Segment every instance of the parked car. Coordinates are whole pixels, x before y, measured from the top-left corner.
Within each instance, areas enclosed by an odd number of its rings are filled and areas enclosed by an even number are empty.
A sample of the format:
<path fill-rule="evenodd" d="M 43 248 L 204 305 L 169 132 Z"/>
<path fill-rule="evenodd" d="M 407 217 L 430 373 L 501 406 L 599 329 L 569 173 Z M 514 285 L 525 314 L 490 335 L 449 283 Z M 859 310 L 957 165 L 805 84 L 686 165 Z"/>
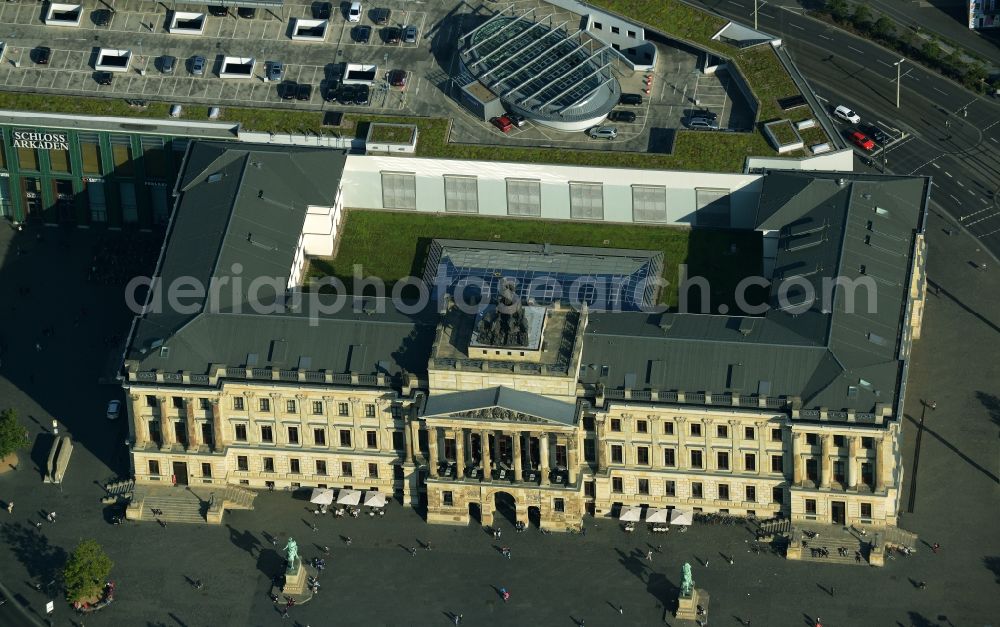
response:
<path fill-rule="evenodd" d="M 313 87 L 309 84 L 298 84 L 295 92 L 295 96 L 296 100 L 303 101 L 307 101 L 311 100 Z"/>
<path fill-rule="evenodd" d="M 284 65 L 279 61 L 268 61 L 266 64 L 266 75 L 268 81 L 282 81 L 284 74 Z"/>
<path fill-rule="evenodd" d="M 208 8 L 210 15 L 219 17 L 223 17 L 228 16 L 229 12 L 227 7 L 216 5 L 209 5 Z"/>
<path fill-rule="evenodd" d="M 315 3 L 312 10 L 314 19 L 328 20 L 331 16 L 332 6 L 330 2 L 322 2 L 318 3 Z"/>
<path fill-rule="evenodd" d="M 398 69 L 394 70 L 391 70 L 388 75 L 389 84 L 395 87 L 405 87 L 407 82 L 407 71 L 403 70 Z"/>
<path fill-rule="evenodd" d="M 247 19 L 254 19 L 256 15 L 256 8 L 250 7 L 237 7 L 237 14 L 240 18 Z"/>
<path fill-rule="evenodd" d="M 347 18 L 349 22 L 360 22 L 362 14 L 362 4 L 359 2 L 352 2 L 348 10 Z"/>
<path fill-rule="evenodd" d="M 372 29 L 370 26 L 364 25 L 354 26 L 351 32 L 352 39 L 356 42 L 367 44 L 370 40 Z"/>
<path fill-rule="evenodd" d="M 277 92 L 280 98 L 284 100 L 290 100 L 294 99 L 299 85 L 294 81 L 289 81 L 281 82 L 277 87 Z"/>
<path fill-rule="evenodd" d="M 601 126 L 591 128 L 587 132 L 588 136 L 592 138 L 601 138 L 610 140 L 617 138 L 617 130 L 615 127 Z"/>
<path fill-rule="evenodd" d="M 630 123 L 635 122 L 636 118 L 636 114 L 631 111 L 611 111 L 608 116 L 608 121 Z"/>
<path fill-rule="evenodd" d="M 622 93 L 619 99 L 619 104 L 636 106 L 643 104 L 643 99 L 640 94 L 628 93 Z"/>
<path fill-rule="evenodd" d="M 109 9 L 98 9 L 91 12 L 91 21 L 95 26 L 100 27 L 106 26 L 110 24 L 113 15 Z"/>
<path fill-rule="evenodd" d="M 191 64 L 191 72 L 193 75 L 200 76 L 205 73 L 206 61 L 205 56 L 197 55 L 192 57 Z"/>
<path fill-rule="evenodd" d="M 850 134 L 850 138 L 853 143 L 864 150 L 871 151 L 875 149 L 875 142 L 863 133 L 859 131 L 854 131 Z"/>
<path fill-rule="evenodd" d="M 51 48 L 44 46 L 39 46 L 33 50 L 31 55 L 36 63 L 42 65 L 46 65 L 49 63 L 51 56 Z"/>
<path fill-rule="evenodd" d="M 523 127 L 526 122 L 526 118 L 522 115 L 517 113 L 511 112 L 507 112 L 506 115 L 516 127 Z"/>
<path fill-rule="evenodd" d="M 504 133 L 508 133 L 513 128 L 513 124 L 509 117 L 505 116 L 498 116 L 500 117 L 495 117 L 490 120 L 491 124 L 492 124 Z"/>
<path fill-rule="evenodd" d="M 99 71 L 94 73 L 94 80 L 100 85 L 111 85 L 113 81 L 113 73 L 106 71 Z"/>
<path fill-rule="evenodd" d="M 688 118 L 685 124 L 687 128 L 695 130 L 719 130 L 719 126 L 715 121 L 702 117 L 691 117 L 693 118 Z"/>
<path fill-rule="evenodd" d="M 358 106 L 367 106 L 370 102 L 370 87 L 367 85 L 357 85 L 354 90 L 351 104 Z"/>
<path fill-rule="evenodd" d="M 388 8 L 377 8 L 372 11 L 371 16 L 372 21 L 381 26 L 389 23 L 392 11 Z"/>
<path fill-rule="evenodd" d="M 416 27 L 412 25 L 407 25 L 403 30 L 403 39 L 404 43 L 416 43 L 418 34 L 418 31 Z"/>
<path fill-rule="evenodd" d="M 176 67 L 176 57 L 169 55 L 162 55 L 159 60 L 159 65 L 160 71 L 164 74 L 173 74 Z"/>
<path fill-rule="evenodd" d="M 386 27 L 381 30 L 381 34 L 383 41 L 387 44 L 399 44 L 401 39 L 401 30 L 396 27 Z"/>
<path fill-rule="evenodd" d="M 718 119 L 718 114 L 713 111 L 705 109 L 706 110 L 698 110 L 691 113 L 690 117 L 695 118 L 704 118 L 710 120 L 714 122 Z"/>
<path fill-rule="evenodd" d="M 110 400 L 107 406 L 106 413 L 106 418 L 110 420 L 114 420 L 119 417 L 120 413 L 121 402 L 118 400 Z"/>
<path fill-rule="evenodd" d="M 835 116 L 844 120 L 858 125 L 861 121 L 860 116 L 855 112 L 846 106 L 842 105 L 838 105 L 833 112 Z"/>
<path fill-rule="evenodd" d="M 891 140 L 890 135 L 880 128 L 871 124 L 859 124 L 859 129 L 873 139 L 877 144 L 884 145 L 888 144 Z"/>

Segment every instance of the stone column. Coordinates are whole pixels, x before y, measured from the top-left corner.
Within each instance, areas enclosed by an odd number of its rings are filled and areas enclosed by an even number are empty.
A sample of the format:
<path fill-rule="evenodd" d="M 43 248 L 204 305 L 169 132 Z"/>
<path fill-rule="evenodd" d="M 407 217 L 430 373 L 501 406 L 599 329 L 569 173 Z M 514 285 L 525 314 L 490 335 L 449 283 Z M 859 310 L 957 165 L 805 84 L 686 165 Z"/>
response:
<path fill-rule="evenodd" d="M 428 466 L 431 477 L 438 477 L 438 449 L 437 428 L 432 426 L 428 425 Z"/>
<path fill-rule="evenodd" d="M 404 461 L 413 461 L 413 450 L 414 446 L 413 439 L 413 431 L 409 423 L 404 422 L 403 434 L 404 436 Z"/>
<path fill-rule="evenodd" d="M 523 477 L 521 441 L 523 435 L 521 431 L 515 431 L 512 436 L 513 442 L 512 452 L 513 458 L 513 465 L 515 480 L 519 482 L 523 480 Z"/>
<path fill-rule="evenodd" d="M 828 489 L 831 485 L 832 473 L 831 447 L 832 441 L 832 434 L 825 433 L 821 435 L 821 458 L 820 481 L 820 488 Z"/>
<path fill-rule="evenodd" d="M 596 423 L 597 426 L 595 444 L 596 448 L 597 471 L 608 469 L 610 465 L 610 448 L 606 443 L 606 418 L 602 416 Z"/>
<path fill-rule="evenodd" d="M 489 430 L 483 430 L 480 432 L 481 442 L 481 460 L 483 476 L 484 481 L 488 482 L 492 480 L 490 463 L 489 440 Z"/>
<path fill-rule="evenodd" d="M 541 432 L 539 436 L 540 462 L 541 486 L 549 485 L 549 475 L 550 471 L 549 462 L 549 443 L 548 434 L 545 432 Z"/>
<path fill-rule="evenodd" d="M 846 462 L 847 487 L 851 490 L 857 489 L 857 460 L 858 436 L 851 434 L 848 438 L 848 456 Z"/>
<path fill-rule="evenodd" d="M 578 456 L 578 451 L 577 434 L 574 433 L 569 436 L 567 447 L 567 458 L 568 484 L 571 486 L 575 485 L 578 472 L 578 467 L 579 463 Z"/>
<path fill-rule="evenodd" d="M 800 486 L 804 480 L 804 466 L 803 451 L 805 434 L 801 432 L 793 432 L 792 444 L 793 472 L 793 485 Z"/>
<path fill-rule="evenodd" d="M 679 417 L 676 421 L 678 440 L 678 444 L 675 458 L 677 463 L 677 469 L 681 470 L 689 468 L 689 454 L 686 447 L 686 425 L 687 419 L 684 417 Z"/>
<path fill-rule="evenodd" d="M 176 441 L 174 426 L 174 421 L 168 416 L 167 397 L 162 396 L 157 399 L 161 428 L 161 434 L 163 439 L 163 443 L 166 448 L 170 448 Z"/>
<path fill-rule="evenodd" d="M 197 451 L 199 443 L 196 431 L 195 408 L 196 399 L 188 398 L 185 401 L 185 417 L 186 421 L 188 445 L 187 446 L 188 451 Z"/>
<path fill-rule="evenodd" d="M 758 441 L 758 446 L 755 472 L 758 474 L 765 472 L 764 468 L 770 469 L 770 460 L 766 450 L 766 443 L 770 440 L 769 423 L 765 422 L 755 422 Z"/>
<path fill-rule="evenodd" d="M 141 416 L 140 406 L 139 400 L 141 396 L 137 394 L 130 394 L 127 400 L 129 404 L 129 413 L 132 420 L 134 430 L 132 434 L 136 447 L 142 447 L 149 442 L 149 432 L 147 420 Z"/>
<path fill-rule="evenodd" d="M 410 448 L 412 455 L 412 460 L 416 465 L 418 462 L 418 455 L 420 454 L 419 447 L 419 440 L 420 420 L 414 417 L 410 422 Z"/>
<path fill-rule="evenodd" d="M 891 439 L 888 435 L 884 435 L 876 440 L 876 455 L 874 463 L 875 483 L 875 491 L 880 492 L 885 491 L 887 487 L 887 479 L 889 479 L 889 474 L 887 471 L 887 463 L 889 455 L 887 445 L 891 443 Z"/>
<path fill-rule="evenodd" d="M 221 452 L 223 448 L 222 415 L 220 407 L 220 400 L 216 398 L 211 401 L 210 409 L 212 418 L 213 432 L 213 452 Z"/>
<path fill-rule="evenodd" d="M 741 461 L 739 458 L 739 442 L 742 434 L 737 431 L 741 423 L 737 420 L 728 421 L 731 444 L 730 458 L 730 471 L 735 473 L 739 471 L 741 467 Z"/>
<path fill-rule="evenodd" d="M 465 430 L 460 428 L 455 430 L 455 452 L 457 473 L 456 475 L 458 479 L 464 478 L 465 461 L 464 448 Z"/>

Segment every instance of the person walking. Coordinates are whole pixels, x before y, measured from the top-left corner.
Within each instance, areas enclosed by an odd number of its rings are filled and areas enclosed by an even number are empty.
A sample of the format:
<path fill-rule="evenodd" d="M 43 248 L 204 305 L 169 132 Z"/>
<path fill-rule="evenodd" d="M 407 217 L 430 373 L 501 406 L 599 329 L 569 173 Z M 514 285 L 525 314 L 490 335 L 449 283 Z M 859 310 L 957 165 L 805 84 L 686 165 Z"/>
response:
<path fill-rule="evenodd" d="M 352 538 L 348 536 L 348 537 L 345 538 L 345 545 L 349 547 L 352 543 L 353 542 Z"/>
<path fill-rule="evenodd" d="M 323 551 L 324 555 L 330 555 L 330 550 L 328 546 L 326 545 L 323 546 Z"/>
<path fill-rule="evenodd" d="M 199 579 L 193 583 L 195 589 L 199 590 L 203 588 L 203 584 L 201 580 Z"/>
<path fill-rule="evenodd" d="M 942 546 L 938 543 L 934 543 L 931 548 L 932 548 L 932 552 L 936 554 L 938 553 L 941 547 Z"/>
<path fill-rule="evenodd" d="M 9 501 L 6 508 L 9 514 L 13 514 L 14 503 L 13 501 Z"/>
<path fill-rule="evenodd" d="M 409 550 L 412 557 L 415 557 L 416 553 L 416 547 L 410 547 L 410 549 Z"/>
<path fill-rule="evenodd" d="M 918 585 L 918 588 L 921 590 L 925 590 L 927 586 L 927 583 L 924 581 L 920 581 Z"/>
<path fill-rule="evenodd" d="M 624 606 L 620 605 L 618 607 L 619 614 L 622 615 L 623 615 L 623 607 Z"/>
<path fill-rule="evenodd" d="M 648 550 L 646 556 L 647 561 L 653 561 L 653 552 L 652 550 Z"/>

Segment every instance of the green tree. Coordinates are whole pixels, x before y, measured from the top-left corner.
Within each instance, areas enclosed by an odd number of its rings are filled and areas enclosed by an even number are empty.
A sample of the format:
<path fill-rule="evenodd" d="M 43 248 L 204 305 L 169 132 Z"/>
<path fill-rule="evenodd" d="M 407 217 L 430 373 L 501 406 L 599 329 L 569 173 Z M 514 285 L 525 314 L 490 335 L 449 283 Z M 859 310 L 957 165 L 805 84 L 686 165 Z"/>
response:
<path fill-rule="evenodd" d="M 889 18 L 885 16 L 880 16 L 872 26 L 871 31 L 874 36 L 886 40 L 893 38 L 895 34 L 895 23 Z"/>
<path fill-rule="evenodd" d="M 848 20 L 850 16 L 850 8 L 846 1 L 847 0 L 829 0 L 826 5 L 826 9 L 835 20 L 839 22 L 843 22 Z"/>
<path fill-rule="evenodd" d="M 933 61 L 939 59 L 941 55 L 941 49 L 935 41 L 927 41 L 922 44 L 920 49 L 925 58 Z"/>
<path fill-rule="evenodd" d="M 15 409 L 5 409 L 0 414 L 0 458 L 3 458 L 12 453 L 27 446 L 29 442 L 27 431 L 17 418 Z"/>
<path fill-rule="evenodd" d="M 71 602 L 94 599 L 101 591 L 113 566 L 112 562 L 95 540 L 84 540 L 77 545 L 62 572 L 63 582 L 66 588 L 68 598 Z"/>
<path fill-rule="evenodd" d="M 871 26 L 873 19 L 872 13 L 869 7 L 864 4 L 856 6 L 851 19 L 855 27 L 862 31 L 867 31 Z"/>

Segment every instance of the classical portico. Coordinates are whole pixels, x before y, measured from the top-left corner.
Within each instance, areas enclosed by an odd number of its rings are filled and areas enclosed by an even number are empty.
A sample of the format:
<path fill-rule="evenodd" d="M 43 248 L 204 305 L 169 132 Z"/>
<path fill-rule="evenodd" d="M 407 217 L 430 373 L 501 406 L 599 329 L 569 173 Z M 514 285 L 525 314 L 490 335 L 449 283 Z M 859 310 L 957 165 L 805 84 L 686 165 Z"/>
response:
<path fill-rule="evenodd" d="M 562 528 L 571 523 L 570 510 L 582 509 L 580 484 L 575 405 L 543 396 L 500 386 L 479 390 L 434 396 L 426 404 L 422 417 L 427 434 L 427 469 L 428 521 L 466 525 L 470 519 L 470 511 L 479 510 L 482 524 L 492 524 L 495 496 L 500 491 L 514 497 L 517 520 L 528 524 L 530 507 L 537 507 L 541 525 Z"/>

